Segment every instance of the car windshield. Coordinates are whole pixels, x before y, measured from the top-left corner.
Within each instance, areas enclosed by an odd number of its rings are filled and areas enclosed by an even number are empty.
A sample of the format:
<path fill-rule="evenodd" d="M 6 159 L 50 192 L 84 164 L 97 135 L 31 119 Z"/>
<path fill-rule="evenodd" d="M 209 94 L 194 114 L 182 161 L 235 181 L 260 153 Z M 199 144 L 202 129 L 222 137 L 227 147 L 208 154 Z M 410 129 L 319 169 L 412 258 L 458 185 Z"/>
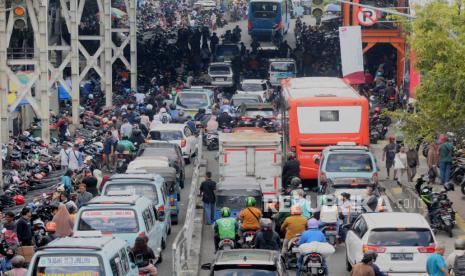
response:
<path fill-rule="evenodd" d="M 245 98 L 233 98 L 233 105 L 235 106 L 239 106 L 243 104 L 256 104 L 260 103 L 260 101 L 258 97 L 249 97 Z"/>
<path fill-rule="evenodd" d="M 273 117 L 274 115 L 274 111 L 270 110 L 247 110 L 244 115 L 247 117 L 251 117 L 252 118 L 257 116 L 258 115 L 262 116 L 266 118 Z"/>
<path fill-rule="evenodd" d="M 230 67 L 225 65 L 214 65 L 210 66 L 209 70 L 211 74 L 229 74 L 230 72 Z"/>
<path fill-rule="evenodd" d="M 42 255 L 36 263 L 35 271 L 35 275 L 61 275 L 65 276 L 78 275 L 86 275 L 97 276 L 104 275 L 103 265 L 99 257 L 95 255 L 68 255 L 62 254 L 58 255 L 52 254 L 54 255 Z"/>
<path fill-rule="evenodd" d="M 434 243 L 434 240 L 430 230 L 422 228 L 416 229 L 411 228 L 403 229 L 389 228 L 387 229 L 376 229 L 372 230 L 368 239 L 368 244 L 378 246 L 405 246 L 409 247 L 414 246 L 428 246 Z"/>
<path fill-rule="evenodd" d="M 241 210 L 242 209 L 246 206 L 246 199 L 250 196 L 246 196 L 234 195 L 234 193 L 229 194 L 231 195 L 218 195 L 216 199 L 216 205 L 222 207 L 227 207 L 231 209 Z M 256 197 L 257 201 L 256 205 L 258 209 L 259 208 L 261 207 L 261 199 L 260 199 Z"/>
<path fill-rule="evenodd" d="M 215 269 L 215 276 L 273 276 L 278 275 L 276 271 L 271 271 L 259 269 L 249 268 L 236 268 L 234 269 L 224 269 L 217 271 Z"/>
<path fill-rule="evenodd" d="M 243 83 L 241 86 L 241 90 L 244 91 L 253 91 L 251 92 L 260 91 L 264 91 L 268 88 L 266 88 L 266 84 L 254 83 Z"/>
<path fill-rule="evenodd" d="M 293 72 L 295 71 L 295 67 L 294 63 L 280 62 L 276 63 L 272 63 L 271 66 L 271 71 L 276 72 Z"/>
<path fill-rule="evenodd" d="M 105 187 L 105 195 L 118 194 L 124 194 L 125 191 L 127 194 L 143 196 L 149 199 L 156 204 L 158 203 L 158 197 L 156 189 L 153 184 L 147 184 L 137 183 L 139 184 L 131 183 L 122 183 L 116 184 L 108 183 Z"/>
<path fill-rule="evenodd" d="M 278 5 L 277 3 L 265 2 L 255 2 L 251 4 L 251 5 L 253 17 L 258 18 L 273 18 L 277 16 L 278 14 Z"/>
<path fill-rule="evenodd" d="M 370 155 L 366 154 L 360 154 L 343 153 L 339 154 L 330 154 L 326 163 L 326 171 L 329 172 L 373 172 L 373 165 L 372 160 Z"/>
<path fill-rule="evenodd" d="M 152 140 L 159 140 L 166 141 L 179 140 L 183 139 L 183 135 L 181 131 L 173 130 L 166 130 L 160 131 L 162 130 L 158 131 L 150 131 L 150 136 Z"/>
<path fill-rule="evenodd" d="M 176 99 L 176 104 L 185 108 L 189 108 L 193 109 L 204 108 L 208 106 L 208 98 L 206 94 L 204 93 L 188 93 L 182 92 L 180 93 L 179 93 Z"/>
<path fill-rule="evenodd" d="M 226 46 L 224 45 L 219 45 L 217 46 L 216 55 L 217 57 L 226 56 L 234 56 L 239 53 L 239 48 L 235 45 Z"/>
<path fill-rule="evenodd" d="M 139 231 L 138 223 L 137 221 L 135 212 L 133 210 L 121 209 L 102 209 L 98 210 L 86 210 L 81 213 L 78 224 L 78 231 L 100 231 L 106 233 L 135 233 Z"/>

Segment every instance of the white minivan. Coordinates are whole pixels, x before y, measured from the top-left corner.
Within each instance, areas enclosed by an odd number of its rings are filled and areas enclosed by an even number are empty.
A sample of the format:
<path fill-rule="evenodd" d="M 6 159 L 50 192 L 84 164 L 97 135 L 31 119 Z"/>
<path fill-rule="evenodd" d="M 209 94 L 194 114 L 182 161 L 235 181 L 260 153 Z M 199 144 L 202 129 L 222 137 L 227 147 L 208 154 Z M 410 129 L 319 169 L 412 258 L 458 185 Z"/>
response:
<path fill-rule="evenodd" d="M 394 275 L 428 275 L 426 271 L 426 265 L 427 259 L 435 250 L 436 239 L 431 228 L 424 217 L 417 213 L 388 212 L 390 213 L 368 213 L 362 214 L 355 220 L 347 234 L 345 242 L 346 246 L 346 262 L 347 270 L 350 271 L 353 265 L 360 262 L 365 252 L 372 251 L 376 252 L 378 256 L 376 263 L 380 268 L 381 271 Z"/>

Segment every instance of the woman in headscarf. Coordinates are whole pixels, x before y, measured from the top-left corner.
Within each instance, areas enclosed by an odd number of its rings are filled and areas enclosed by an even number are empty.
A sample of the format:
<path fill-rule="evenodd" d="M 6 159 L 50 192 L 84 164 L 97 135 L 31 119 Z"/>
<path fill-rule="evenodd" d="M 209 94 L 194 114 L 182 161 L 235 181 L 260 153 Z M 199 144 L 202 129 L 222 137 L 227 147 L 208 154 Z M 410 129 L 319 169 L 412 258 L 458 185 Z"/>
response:
<path fill-rule="evenodd" d="M 71 216 L 65 204 L 60 203 L 56 212 L 54 212 L 53 220 L 52 220 L 56 225 L 56 235 L 59 237 L 65 237 L 70 236 L 72 235 L 72 231 L 74 224 Z"/>
<path fill-rule="evenodd" d="M 97 169 L 96 168 L 93 172 L 94 177 L 97 179 L 97 186 L 96 186 L 97 188 L 101 186 L 103 179 L 102 171 Z M 98 189 L 96 192 L 98 193 Z M 93 193 L 92 191 L 91 193 Z"/>

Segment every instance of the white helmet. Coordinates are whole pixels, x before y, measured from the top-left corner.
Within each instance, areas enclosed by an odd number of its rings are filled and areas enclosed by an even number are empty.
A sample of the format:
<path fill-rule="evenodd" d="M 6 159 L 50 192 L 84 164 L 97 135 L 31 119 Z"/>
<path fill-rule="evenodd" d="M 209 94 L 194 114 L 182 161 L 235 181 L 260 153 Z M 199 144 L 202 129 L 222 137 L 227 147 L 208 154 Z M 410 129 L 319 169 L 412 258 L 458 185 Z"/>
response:
<path fill-rule="evenodd" d="M 154 107 L 150 104 L 149 103 L 146 107 L 147 110 L 152 110 L 153 108 Z"/>
<path fill-rule="evenodd" d="M 160 113 L 166 113 L 166 109 L 163 107 L 161 108 L 160 109 Z"/>

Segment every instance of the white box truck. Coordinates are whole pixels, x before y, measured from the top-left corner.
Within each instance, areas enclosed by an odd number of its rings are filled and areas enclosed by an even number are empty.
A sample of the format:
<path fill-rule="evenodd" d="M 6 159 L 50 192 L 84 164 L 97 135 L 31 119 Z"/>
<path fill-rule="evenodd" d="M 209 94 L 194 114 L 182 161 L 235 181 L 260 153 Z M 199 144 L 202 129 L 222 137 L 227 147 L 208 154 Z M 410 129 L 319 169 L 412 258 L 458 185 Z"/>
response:
<path fill-rule="evenodd" d="M 238 129 L 233 133 L 220 133 L 219 138 L 219 165 L 220 183 L 224 178 L 242 176 L 255 177 L 260 185 L 264 196 L 268 198 L 272 197 L 276 198 L 281 192 L 282 155 L 281 146 L 281 135 L 277 133 L 269 133 L 265 132 L 261 129 L 256 129 L 246 129 L 242 130 Z"/>

